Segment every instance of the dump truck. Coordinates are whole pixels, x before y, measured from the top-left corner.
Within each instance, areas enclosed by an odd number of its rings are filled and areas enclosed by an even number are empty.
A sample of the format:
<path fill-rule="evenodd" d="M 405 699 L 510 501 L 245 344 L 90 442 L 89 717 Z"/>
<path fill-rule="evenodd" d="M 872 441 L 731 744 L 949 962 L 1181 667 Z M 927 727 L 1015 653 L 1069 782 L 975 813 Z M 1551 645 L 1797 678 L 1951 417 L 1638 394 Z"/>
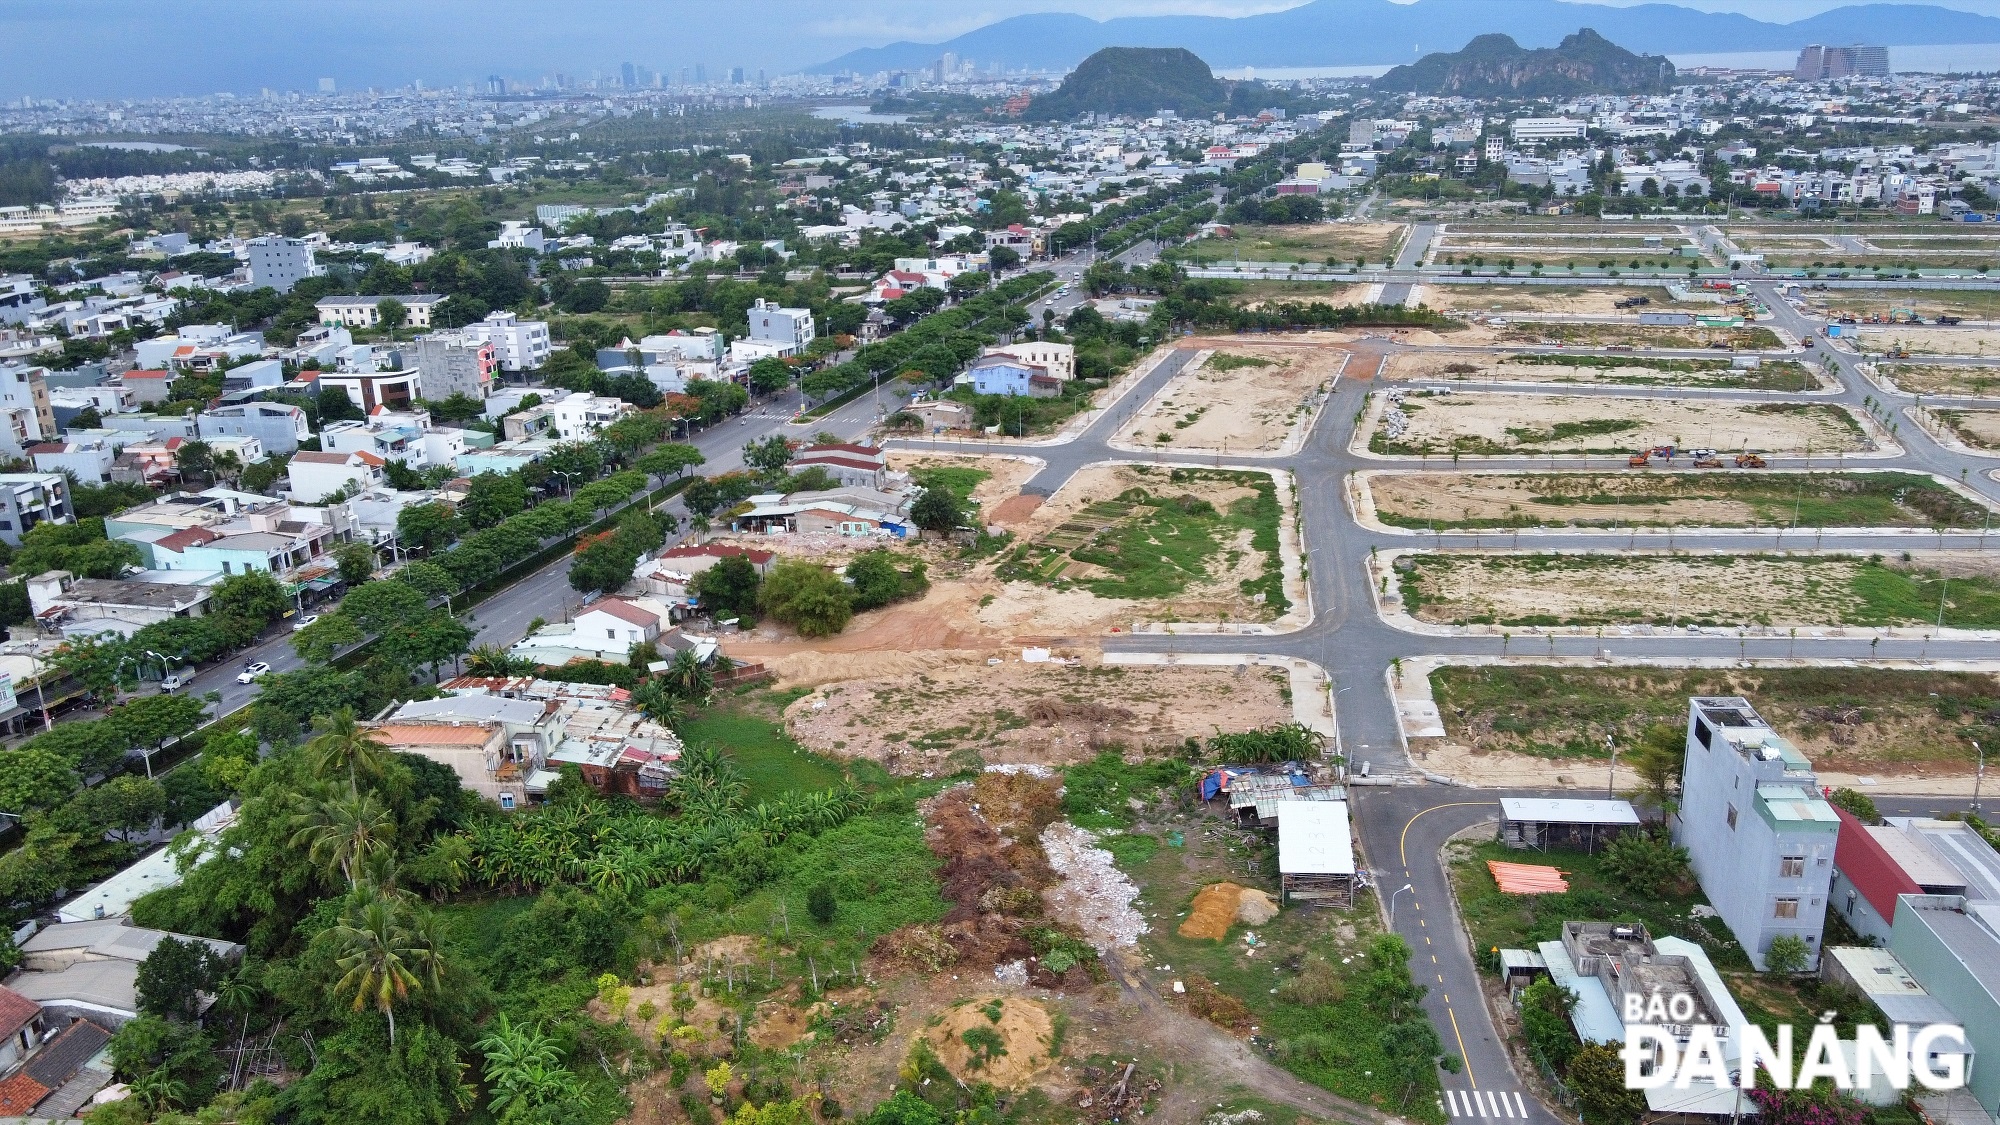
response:
<path fill-rule="evenodd" d="M 1745 452 L 1735 456 L 1734 461 L 1735 466 L 1740 469 L 1759 469 L 1767 467 L 1765 460 L 1757 454 Z"/>
<path fill-rule="evenodd" d="M 1941 315 L 1936 318 L 1936 324 L 1941 325 L 1954 326 L 1962 323 L 1963 317 L 1947 315 Z"/>

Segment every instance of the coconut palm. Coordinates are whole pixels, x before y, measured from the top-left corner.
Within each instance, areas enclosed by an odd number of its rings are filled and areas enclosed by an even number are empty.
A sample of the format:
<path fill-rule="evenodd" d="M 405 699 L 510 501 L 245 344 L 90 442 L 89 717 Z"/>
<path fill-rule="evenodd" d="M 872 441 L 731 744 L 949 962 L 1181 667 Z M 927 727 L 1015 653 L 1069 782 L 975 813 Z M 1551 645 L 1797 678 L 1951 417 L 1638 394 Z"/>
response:
<path fill-rule="evenodd" d="M 648 718 L 670 728 L 677 728 L 686 719 L 686 711 L 681 699 L 657 680 L 649 680 L 639 685 L 633 692 L 632 702 Z"/>
<path fill-rule="evenodd" d="M 374 854 L 390 848 L 397 828 L 389 810 L 371 793 L 357 795 L 351 791 L 337 794 L 302 795 L 291 846 L 308 848 L 309 857 L 330 873 L 337 871 L 351 885 L 356 882 L 356 874 Z"/>
<path fill-rule="evenodd" d="M 371 731 L 359 727 L 353 709 L 342 707 L 327 718 L 327 728 L 306 745 L 316 776 L 324 780 L 339 772 L 347 772 L 350 788 L 358 788 L 359 777 L 378 778 L 388 757 L 388 750 L 376 739 Z"/>
<path fill-rule="evenodd" d="M 685 698 L 705 700 L 713 692 L 714 680 L 711 663 L 700 660 L 692 649 L 685 649 L 676 653 L 664 675 L 664 679 L 673 690 Z"/>
<path fill-rule="evenodd" d="M 344 973 L 335 986 L 336 995 L 352 995 L 351 1007 L 357 1012 L 370 1005 L 387 1017 L 391 1046 L 396 1038 L 394 1010 L 429 980 L 436 981 L 438 960 L 432 933 L 414 925 L 406 904 L 397 896 L 364 888 L 351 894 L 339 924 L 331 931 L 337 952 L 336 964 Z"/>
<path fill-rule="evenodd" d="M 510 676 L 531 674 L 537 666 L 531 659 L 511 655 L 507 650 L 492 645 L 482 645 L 471 650 L 466 659 L 465 669 L 468 674 L 476 676 Z"/>

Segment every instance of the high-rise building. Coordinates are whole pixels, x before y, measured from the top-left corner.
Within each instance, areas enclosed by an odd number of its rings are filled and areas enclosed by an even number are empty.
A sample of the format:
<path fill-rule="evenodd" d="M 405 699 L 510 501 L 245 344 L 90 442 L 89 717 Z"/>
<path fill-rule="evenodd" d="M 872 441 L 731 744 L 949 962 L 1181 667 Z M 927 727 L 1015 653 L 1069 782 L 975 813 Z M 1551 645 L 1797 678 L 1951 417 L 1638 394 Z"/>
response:
<path fill-rule="evenodd" d="M 332 94 L 336 92 L 336 84 L 335 79 L 328 77 L 323 77 L 318 80 L 318 89 L 321 94 Z"/>
<path fill-rule="evenodd" d="M 739 66 L 731 68 L 729 81 L 733 85 L 743 85 L 745 81 L 745 69 Z"/>
<path fill-rule="evenodd" d="M 316 263 L 313 248 L 301 240 L 274 236 L 250 239 L 246 244 L 250 282 L 252 289 L 269 287 L 281 294 L 289 292 L 300 280 L 321 274 L 323 270 Z"/>
<path fill-rule="evenodd" d="M 494 95 L 504 95 L 506 91 L 506 81 L 501 75 L 490 75 L 487 79 L 487 93 Z"/>
<path fill-rule="evenodd" d="M 635 64 L 629 61 L 621 64 L 621 85 L 626 89 L 634 89 L 638 84 Z"/>
<path fill-rule="evenodd" d="M 1850 77 L 1888 77 L 1891 73 L 1886 47 L 1877 45 L 1826 46 L 1815 44 L 1802 49 L 1795 65 L 1794 78 L 1800 81 L 1812 81 Z"/>
<path fill-rule="evenodd" d="M 695 84 L 704 86 L 707 82 L 706 67 L 704 63 L 697 63 L 694 68 L 694 76 Z"/>

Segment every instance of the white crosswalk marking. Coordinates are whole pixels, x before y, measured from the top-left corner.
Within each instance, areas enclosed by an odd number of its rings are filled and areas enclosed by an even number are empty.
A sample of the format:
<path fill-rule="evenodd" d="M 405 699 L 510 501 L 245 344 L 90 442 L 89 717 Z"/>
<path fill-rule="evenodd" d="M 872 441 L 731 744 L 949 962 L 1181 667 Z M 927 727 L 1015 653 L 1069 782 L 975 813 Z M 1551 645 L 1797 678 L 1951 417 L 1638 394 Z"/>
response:
<path fill-rule="evenodd" d="M 1506 1093 L 1502 1092 L 1497 1092 L 1493 1096 L 1501 1111 L 1501 1115 L 1507 1118 L 1513 1118 L 1514 1114 L 1511 1106 L 1509 1105 Z"/>
<path fill-rule="evenodd" d="M 1456 1092 L 1451 1090 L 1447 1089 L 1445 1093 L 1450 1105 L 1449 1114 L 1452 1118 L 1460 1116 L 1460 1111 Z"/>
<path fill-rule="evenodd" d="M 1518 1092 L 1515 1092 L 1514 1097 L 1516 1103 L 1519 1108 L 1521 1118 L 1526 1119 L 1528 1115 L 1522 1095 Z"/>
<path fill-rule="evenodd" d="M 1477 1091 L 1472 1092 L 1478 1114 L 1481 1118 L 1491 1117 L 1484 1095 Z"/>

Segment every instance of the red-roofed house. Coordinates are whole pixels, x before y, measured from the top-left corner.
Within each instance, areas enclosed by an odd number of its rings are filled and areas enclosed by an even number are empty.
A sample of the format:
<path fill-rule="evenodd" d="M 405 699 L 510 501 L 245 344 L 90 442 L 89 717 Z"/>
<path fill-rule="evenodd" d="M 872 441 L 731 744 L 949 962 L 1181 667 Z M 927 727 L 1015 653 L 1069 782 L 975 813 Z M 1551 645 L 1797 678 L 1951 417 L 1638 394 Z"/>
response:
<path fill-rule="evenodd" d="M 642 561 L 635 567 L 634 578 L 646 593 L 664 600 L 672 612 L 679 613 L 688 607 L 691 595 L 689 587 L 694 577 L 727 558 L 740 557 L 745 558 L 759 575 L 767 575 L 775 564 L 775 552 L 737 546 L 708 543 L 674 548 L 653 559 Z"/>
<path fill-rule="evenodd" d="M 17 1065 L 43 1039 L 45 1023 L 42 1010 L 39 1004 L 11 989 L 0 986 L 0 1072 Z"/>
<path fill-rule="evenodd" d="M 924 273 L 892 269 L 876 280 L 869 301 L 890 301 L 898 299 L 918 289 L 928 286 L 941 289 L 945 288 L 945 280 L 942 275 L 937 275 L 934 283 L 932 276 Z"/>
<path fill-rule="evenodd" d="M 136 403 L 158 403 L 168 400 L 173 382 L 179 377 L 178 373 L 166 370 L 133 369 L 125 372 L 121 377 L 122 385 L 129 390 L 131 399 Z"/>
<path fill-rule="evenodd" d="M 1841 823 L 1834 856 L 1835 873 L 1830 890 L 1830 904 L 1859 935 L 1888 944 L 1900 896 L 1907 894 L 1964 894 L 1968 888 L 1964 876 L 1935 853 L 1922 835 L 1893 826 L 1867 826 L 1851 813 L 1834 806 Z"/>
<path fill-rule="evenodd" d="M 15 1117 L 30 1117 L 34 1107 L 53 1091 L 24 1072 L 16 1074 L 0 1082 L 0 1116 Z"/>
<path fill-rule="evenodd" d="M 615 647 L 596 641 L 599 637 L 618 646 L 657 641 L 667 623 L 659 614 L 621 598 L 612 597 L 601 599 L 575 616 L 575 635 L 606 647 Z"/>
<path fill-rule="evenodd" d="M 795 454 L 791 463 L 792 472 L 798 472 L 811 467 L 822 468 L 839 486 L 857 486 L 878 489 L 884 488 L 887 469 L 886 458 L 881 448 L 844 443 L 808 446 Z"/>

